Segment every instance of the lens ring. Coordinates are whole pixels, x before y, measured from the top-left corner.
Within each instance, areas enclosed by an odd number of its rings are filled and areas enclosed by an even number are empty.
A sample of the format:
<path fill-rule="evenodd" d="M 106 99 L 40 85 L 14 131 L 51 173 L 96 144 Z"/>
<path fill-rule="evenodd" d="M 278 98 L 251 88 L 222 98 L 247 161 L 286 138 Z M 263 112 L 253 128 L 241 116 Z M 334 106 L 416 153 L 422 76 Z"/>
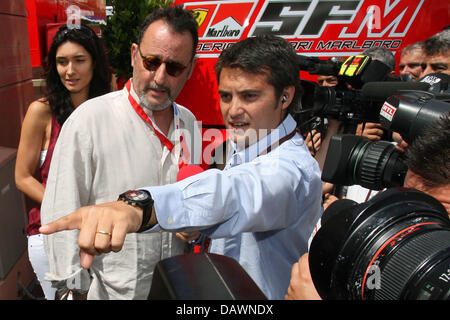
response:
<path fill-rule="evenodd" d="M 357 180 L 356 176 L 357 172 L 357 168 L 359 167 L 359 163 L 365 152 L 365 150 L 368 146 L 370 143 L 371 142 L 366 142 L 361 148 L 358 153 L 356 159 L 354 163 L 353 170 L 353 182 L 356 182 Z"/>

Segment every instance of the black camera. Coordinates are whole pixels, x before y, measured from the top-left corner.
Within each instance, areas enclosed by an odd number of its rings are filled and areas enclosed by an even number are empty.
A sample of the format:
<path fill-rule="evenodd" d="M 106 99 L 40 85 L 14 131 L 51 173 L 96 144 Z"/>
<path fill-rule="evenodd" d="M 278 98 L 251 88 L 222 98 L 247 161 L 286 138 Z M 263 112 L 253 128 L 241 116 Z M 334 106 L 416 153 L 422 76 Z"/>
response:
<path fill-rule="evenodd" d="M 338 121 L 355 122 L 368 121 L 375 122 L 378 117 L 379 110 L 384 101 L 375 101 L 368 99 L 358 91 L 352 90 L 342 90 L 331 87 L 321 87 L 315 82 L 304 80 L 300 80 L 305 93 L 301 100 L 303 116 L 307 118 L 320 117 L 325 117 L 340 120 Z"/>
<path fill-rule="evenodd" d="M 352 185 L 357 184 L 372 190 L 381 190 L 386 188 L 402 186 L 408 168 L 403 162 L 403 153 L 397 150 L 392 143 L 385 141 L 372 142 L 366 137 L 351 135 L 333 135 L 330 141 L 322 173 L 322 180 L 339 185 Z M 387 129 L 400 133 L 405 141 L 411 143 L 422 134 L 428 125 L 438 120 L 441 115 L 450 111 L 450 104 L 436 99 L 433 93 L 419 91 L 389 97 L 382 107 L 379 114 L 379 122 Z"/>
<path fill-rule="evenodd" d="M 353 90 L 329 87 L 323 87 L 314 82 L 305 80 L 300 80 L 305 93 L 301 99 L 303 117 L 307 118 L 318 117 L 327 117 L 341 121 L 350 123 L 369 122 L 379 122 L 379 116 L 380 110 L 388 97 L 393 95 L 417 91 L 426 92 L 430 87 L 429 83 L 421 82 L 372 82 L 363 85 L 361 90 Z"/>
<path fill-rule="evenodd" d="M 309 265 L 313 282 L 320 296 L 324 299 L 377 300 L 403 300 L 450 299 L 450 221 L 443 205 L 433 197 L 417 190 L 401 188 L 393 188 L 380 193 L 367 202 L 361 204 L 345 199 L 334 202 L 324 213 L 322 219 L 322 226 L 316 234 L 311 243 L 309 255 Z"/>
<path fill-rule="evenodd" d="M 383 127 L 392 131 L 400 133 L 406 142 L 412 143 L 416 137 L 420 136 L 428 125 L 434 121 L 438 120 L 441 115 L 450 111 L 450 103 L 445 101 L 449 101 L 446 96 L 440 96 L 441 100 L 435 99 L 439 96 L 430 92 L 420 91 L 413 91 L 399 95 L 389 96 L 383 105 L 380 111 L 379 121 Z"/>
<path fill-rule="evenodd" d="M 298 64 L 300 69 L 314 75 L 331 75 L 339 77 L 341 81 L 349 83 L 354 89 L 360 89 L 363 84 L 374 81 L 411 81 L 411 77 L 407 75 L 397 76 L 390 76 L 391 68 L 383 62 L 364 55 L 357 55 L 348 57 L 344 63 L 335 58 L 331 58 L 327 60 L 320 59 L 315 57 L 310 57 L 301 55 L 297 55 L 298 59 Z"/>
<path fill-rule="evenodd" d="M 300 70 L 305 71 L 311 74 L 318 75 L 331 75 L 338 76 L 340 70 L 343 63 L 334 58 L 326 60 L 320 59 L 316 57 L 310 57 L 302 55 L 297 55 L 298 63 Z"/>
<path fill-rule="evenodd" d="M 449 98 L 448 91 L 449 75 L 438 73 L 428 75 L 418 82 L 412 82 L 405 76 L 391 76 L 389 67 L 381 61 L 375 60 L 367 56 L 360 55 L 350 57 L 343 63 L 332 59 L 328 60 L 323 60 L 311 57 L 299 56 L 298 61 L 301 70 L 314 74 L 334 75 L 338 77 L 339 83 L 337 87 L 323 87 L 312 81 L 301 80 L 304 91 L 301 102 L 302 106 L 301 118 L 304 122 L 313 117 L 326 117 L 349 123 L 370 122 L 378 122 L 379 114 L 381 108 L 389 96 L 414 91 L 432 91 L 438 100 L 445 100 Z"/>

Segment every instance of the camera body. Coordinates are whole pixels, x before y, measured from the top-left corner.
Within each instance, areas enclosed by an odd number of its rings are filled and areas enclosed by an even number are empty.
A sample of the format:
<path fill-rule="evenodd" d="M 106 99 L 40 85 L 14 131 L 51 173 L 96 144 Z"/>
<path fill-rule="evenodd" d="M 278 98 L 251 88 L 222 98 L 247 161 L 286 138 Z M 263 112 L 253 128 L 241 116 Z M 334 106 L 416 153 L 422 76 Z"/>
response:
<path fill-rule="evenodd" d="M 301 120 L 316 117 L 330 118 L 349 123 L 370 122 L 378 122 L 380 111 L 387 98 L 393 95 L 417 91 L 434 93 L 433 99 L 450 102 L 450 94 L 449 90 L 450 76 L 439 73 L 429 74 L 418 82 L 412 82 L 408 76 L 391 76 L 389 67 L 381 61 L 375 60 L 367 56 L 359 55 L 350 57 L 343 63 L 334 59 L 324 60 L 312 57 L 306 57 L 300 55 L 298 59 L 301 70 L 306 71 L 312 74 L 333 75 L 338 77 L 339 83 L 336 87 L 323 87 L 312 81 L 301 80 L 304 93 L 301 102 Z"/>
<path fill-rule="evenodd" d="M 331 183 L 348 186 L 356 184 L 372 190 L 381 190 L 385 188 L 402 186 L 408 167 L 403 163 L 404 157 L 402 152 L 398 151 L 392 143 L 385 141 L 372 142 L 366 137 L 351 135 L 335 135 L 331 138 L 322 173 L 322 180 Z M 380 110 L 379 121 L 386 129 L 400 133 L 405 141 L 412 144 L 416 138 L 421 135 L 428 126 L 443 114 L 450 111 L 450 103 L 435 99 L 435 94 L 422 91 L 413 91 L 400 95 L 389 96 Z"/>

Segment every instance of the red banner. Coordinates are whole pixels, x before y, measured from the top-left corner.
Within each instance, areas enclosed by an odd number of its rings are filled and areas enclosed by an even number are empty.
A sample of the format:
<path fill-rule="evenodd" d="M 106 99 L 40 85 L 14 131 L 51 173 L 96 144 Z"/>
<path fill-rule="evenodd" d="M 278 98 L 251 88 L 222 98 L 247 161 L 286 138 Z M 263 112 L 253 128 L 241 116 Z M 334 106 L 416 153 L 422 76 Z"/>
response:
<path fill-rule="evenodd" d="M 213 67 L 216 59 L 223 49 L 244 38 L 264 33 L 274 34 L 289 40 L 299 54 L 326 58 L 335 57 L 345 57 L 358 54 L 371 47 L 377 46 L 384 47 L 392 51 L 398 60 L 400 50 L 406 46 L 415 42 L 424 40 L 443 29 L 449 22 L 450 2 L 429 0 L 349 0 L 345 1 L 329 0 L 241 0 L 215 1 L 189 1 L 177 0 L 176 2 L 196 12 L 199 25 L 199 41 L 197 52 L 199 59 L 193 75 L 186 85 L 178 100 L 193 111 L 199 120 L 208 125 L 217 125 L 222 124 L 217 97 L 217 87 Z M 302 78 L 314 78 L 302 72 Z"/>

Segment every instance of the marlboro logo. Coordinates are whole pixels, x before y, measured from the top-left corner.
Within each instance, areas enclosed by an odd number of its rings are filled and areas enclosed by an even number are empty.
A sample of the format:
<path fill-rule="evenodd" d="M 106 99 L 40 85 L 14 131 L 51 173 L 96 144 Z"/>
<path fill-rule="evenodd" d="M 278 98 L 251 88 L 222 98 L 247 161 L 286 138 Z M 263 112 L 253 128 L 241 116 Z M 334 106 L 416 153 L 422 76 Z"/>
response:
<path fill-rule="evenodd" d="M 237 23 L 232 17 L 230 17 L 220 22 L 214 26 L 212 26 L 208 29 L 206 37 L 213 38 L 228 38 L 239 37 L 241 32 L 242 32 L 242 26 Z"/>
<path fill-rule="evenodd" d="M 245 30 L 248 25 L 249 20 L 257 4 L 257 0 L 244 1 L 239 0 L 237 1 L 208 1 L 197 3 L 193 2 L 185 3 L 186 8 L 194 11 L 198 25 L 199 40 L 238 40 L 242 37 Z"/>

